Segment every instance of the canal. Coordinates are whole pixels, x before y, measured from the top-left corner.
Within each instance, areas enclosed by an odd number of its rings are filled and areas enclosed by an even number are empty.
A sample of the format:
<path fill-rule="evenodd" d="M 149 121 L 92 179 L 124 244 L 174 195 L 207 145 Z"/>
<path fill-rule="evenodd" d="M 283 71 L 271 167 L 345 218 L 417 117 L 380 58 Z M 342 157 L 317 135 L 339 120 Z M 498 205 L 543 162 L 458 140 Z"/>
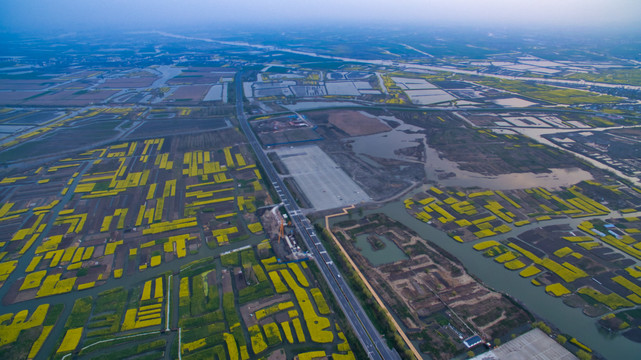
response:
<path fill-rule="evenodd" d="M 475 242 L 465 243 L 459 243 L 453 240 L 445 233 L 411 216 L 406 210 L 402 201 L 394 201 L 377 209 L 364 211 L 364 215 L 376 213 L 382 213 L 410 228 L 423 238 L 434 243 L 457 257 L 469 272 L 488 286 L 498 291 L 508 294 L 519 301 L 529 310 L 558 328 L 561 332 L 569 334 L 609 359 L 637 359 L 641 350 L 641 345 L 628 340 L 622 336 L 615 336 L 599 331 L 595 319 L 587 317 L 579 308 L 571 308 L 564 304 L 560 298 L 555 298 L 546 294 L 543 287 L 537 287 L 531 284 L 529 280 L 519 276 L 518 271 L 512 271 L 505 269 L 503 265 L 483 256 L 472 248 Z M 532 224 L 521 227 L 503 235 L 494 237 L 495 240 L 500 240 L 543 225 L 568 224 L 575 227 L 586 218 L 582 219 L 561 219 L 546 221 L 540 224 Z M 331 224 L 346 220 L 347 216 L 331 218 Z M 387 248 L 376 252 L 375 262 L 384 255 Z M 362 252 L 367 257 L 369 252 Z M 603 219 L 617 214 L 602 217 Z"/>

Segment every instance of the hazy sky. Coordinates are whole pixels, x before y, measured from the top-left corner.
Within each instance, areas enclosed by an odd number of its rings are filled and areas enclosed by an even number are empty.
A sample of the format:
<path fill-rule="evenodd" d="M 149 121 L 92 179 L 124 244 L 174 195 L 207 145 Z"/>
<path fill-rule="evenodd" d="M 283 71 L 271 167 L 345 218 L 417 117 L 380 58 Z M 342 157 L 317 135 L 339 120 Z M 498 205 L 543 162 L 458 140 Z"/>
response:
<path fill-rule="evenodd" d="M 261 21 L 284 24 L 304 21 L 321 22 L 325 20 L 349 22 L 404 22 L 432 24 L 464 24 L 510 26 L 521 25 L 550 27 L 633 27 L 638 28 L 641 15 L 641 0 L 394 0 L 182 0 L 0 0 L 0 28 L 11 31 L 44 28 L 63 28 L 79 30 L 95 27 L 121 29 L 160 29 L 177 26 L 229 23 L 256 23 Z"/>

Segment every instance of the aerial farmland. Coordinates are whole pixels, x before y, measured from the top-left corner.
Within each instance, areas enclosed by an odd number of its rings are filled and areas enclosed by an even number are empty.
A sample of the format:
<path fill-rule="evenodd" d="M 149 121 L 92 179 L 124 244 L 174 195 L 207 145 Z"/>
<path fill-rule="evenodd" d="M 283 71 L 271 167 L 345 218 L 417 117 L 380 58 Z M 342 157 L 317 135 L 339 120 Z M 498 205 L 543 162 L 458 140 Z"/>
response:
<path fill-rule="evenodd" d="M 297 344 L 319 344 L 318 351 L 351 357 L 350 347 L 317 284 L 307 262 L 278 264 L 256 210 L 274 203 L 252 156 L 235 130 L 221 130 L 203 134 L 123 142 L 91 149 L 3 180 L 3 190 L 10 198 L 2 206 L 3 245 L 2 280 L 3 304 L 9 309 L 25 306 L 21 313 L 6 313 L 6 329 L 16 334 L 7 344 L 35 343 L 30 349 L 24 348 L 32 357 L 45 350 L 57 359 L 73 351 L 85 354 L 100 354 L 106 347 L 90 345 L 108 339 L 127 339 L 127 335 L 145 329 L 144 342 L 130 348 L 122 347 L 122 354 L 191 353 L 248 358 L 249 353 L 258 354 L 281 343 L 294 350 Z M 26 330 L 44 328 L 40 336 Z M 251 333 L 251 342 L 242 335 L 245 330 Z"/>
<path fill-rule="evenodd" d="M 627 58 L 626 49 L 603 50 L 532 35 L 505 46 L 493 38 L 451 40 L 449 33 L 322 30 L 318 33 L 298 28 L 271 34 L 247 29 L 240 32 L 197 33 L 137 32 L 88 40 L 79 35 L 4 40 L 0 66 L 0 352 L 7 359 L 343 359 L 457 359 L 492 356 L 538 334 L 554 344 L 554 351 L 568 358 L 593 359 L 633 358 L 641 341 L 641 164 L 638 160 L 641 116 L 638 59 Z"/>

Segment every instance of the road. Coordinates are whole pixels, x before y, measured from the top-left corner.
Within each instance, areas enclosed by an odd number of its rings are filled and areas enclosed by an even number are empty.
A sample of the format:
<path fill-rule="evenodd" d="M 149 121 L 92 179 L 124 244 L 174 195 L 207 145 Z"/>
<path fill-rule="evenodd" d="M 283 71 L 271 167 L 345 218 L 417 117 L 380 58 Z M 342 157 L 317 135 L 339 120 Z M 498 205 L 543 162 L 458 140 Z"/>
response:
<path fill-rule="evenodd" d="M 400 359 L 399 355 L 388 347 L 383 339 L 366 314 L 363 308 L 343 278 L 316 234 L 312 224 L 304 215 L 266 155 L 259 142 L 249 125 L 243 109 L 243 100 L 242 77 L 240 71 L 235 77 L 236 89 L 236 110 L 239 123 L 267 176 L 289 214 L 293 224 L 303 239 L 344 313 L 368 355 L 370 359 Z"/>

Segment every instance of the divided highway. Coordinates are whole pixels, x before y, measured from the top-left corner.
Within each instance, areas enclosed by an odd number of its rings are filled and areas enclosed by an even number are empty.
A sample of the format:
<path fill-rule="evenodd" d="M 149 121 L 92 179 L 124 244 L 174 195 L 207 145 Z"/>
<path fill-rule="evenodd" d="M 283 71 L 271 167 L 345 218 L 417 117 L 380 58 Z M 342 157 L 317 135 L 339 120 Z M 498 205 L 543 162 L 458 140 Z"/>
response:
<path fill-rule="evenodd" d="M 312 254 L 319 268 L 355 332 L 370 359 L 400 359 L 398 353 L 388 347 L 364 311 L 361 305 L 341 275 L 337 267 L 333 262 L 316 234 L 312 224 L 303 214 L 289 191 L 264 152 L 258 140 L 249 125 L 243 109 L 243 96 L 242 77 L 240 71 L 235 77 L 236 89 L 236 113 L 241 128 L 246 135 L 255 153 L 269 180 L 272 184 L 290 216 L 293 224 L 301 235 L 307 247 Z"/>

